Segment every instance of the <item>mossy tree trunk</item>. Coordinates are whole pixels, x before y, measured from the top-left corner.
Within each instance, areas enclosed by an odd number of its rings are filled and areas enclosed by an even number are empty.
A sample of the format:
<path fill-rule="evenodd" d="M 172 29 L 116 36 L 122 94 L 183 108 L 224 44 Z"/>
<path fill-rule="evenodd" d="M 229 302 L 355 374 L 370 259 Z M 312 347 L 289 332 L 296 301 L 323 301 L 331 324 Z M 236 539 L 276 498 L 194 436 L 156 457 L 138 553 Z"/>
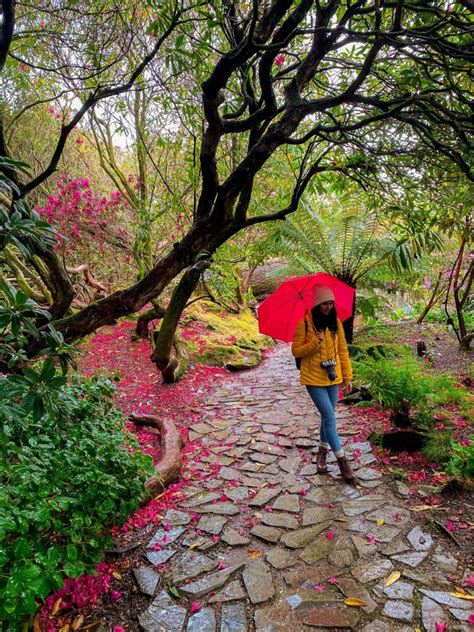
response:
<path fill-rule="evenodd" d="M 176 330 L 182 313 L 190 297 L 198 284 L 201 274 L 211 264 L 206 260 L 201 260 L 186 270 L 174 290 L 159 330 L 154 336 L 154 348 L 150 358 L 162 373 L 164 381 L 168 383 L 173 383 L 183 375 L 182 367 L 183 361 L 182 347 L 176 339 Z"/>
<path fill-rule="evenodd" d="M 152 301 L 153 307 L 148 310 L 139 316 L 134 333 L 136 338 L 141 338 L 146 339 L 149 335 L 149 324 L 152 320 L 157 319 L 162 319 L 166 312 L 165 308 L 160 305 L 157 301 Z"/>

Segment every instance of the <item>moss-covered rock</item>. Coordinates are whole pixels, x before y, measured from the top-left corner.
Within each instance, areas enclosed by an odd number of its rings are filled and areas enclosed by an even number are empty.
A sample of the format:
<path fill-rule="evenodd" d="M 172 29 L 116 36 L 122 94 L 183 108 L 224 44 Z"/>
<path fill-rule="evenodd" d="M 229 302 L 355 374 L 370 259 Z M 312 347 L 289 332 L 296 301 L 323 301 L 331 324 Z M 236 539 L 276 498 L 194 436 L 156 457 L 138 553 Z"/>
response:
<path fill-rule="evenodd" d="M 355 361 L 362 361 L 367 358 L 377 359 L 386 358 L 396 358 L 405 357 L 408 355 L 412 355 L 410 347 L 408 344 L 385 343 L 366 343 L 362 344 L 349 344 L 348 346 L 351 359 Z"/>
<path fill-rule="evenodd" d="M 181 336 L 186 339 L 191 362 L 219 366 L 225 366 L 231 370 L 244 370 L 258 365 L 261 360 L 261 355 L 263 350 L 273 345 L 273 341 L 269 338 L 258 333 L 258 321 L 250 309 L 237 314 L 226 312 L 214 304 L 204 303 L 196 303 L 187 310 L 180 325 Z"/>

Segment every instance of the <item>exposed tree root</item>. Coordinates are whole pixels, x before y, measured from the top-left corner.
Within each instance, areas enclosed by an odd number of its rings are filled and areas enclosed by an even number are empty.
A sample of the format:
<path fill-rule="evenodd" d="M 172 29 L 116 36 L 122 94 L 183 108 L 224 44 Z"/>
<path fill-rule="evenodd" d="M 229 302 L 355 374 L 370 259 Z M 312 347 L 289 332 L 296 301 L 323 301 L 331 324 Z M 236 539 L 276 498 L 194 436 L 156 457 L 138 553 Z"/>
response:
<path fill-rule="evenodd" d="M 181 450 L 183 442 L 180 434 L 173 421 L 168 419 L 164 420 L 151 415 L 139 415 L 132 413 L 128 418 L 134 423 L 141 426 L 149 426 L 156 428 L 160 431 L 161 449 L 161 457 L 155 468 L 155 474 L 145 482 L 145 486 L 147 493 L 148 499 L 159 493 L 178 477 L 182 465 Z"/>

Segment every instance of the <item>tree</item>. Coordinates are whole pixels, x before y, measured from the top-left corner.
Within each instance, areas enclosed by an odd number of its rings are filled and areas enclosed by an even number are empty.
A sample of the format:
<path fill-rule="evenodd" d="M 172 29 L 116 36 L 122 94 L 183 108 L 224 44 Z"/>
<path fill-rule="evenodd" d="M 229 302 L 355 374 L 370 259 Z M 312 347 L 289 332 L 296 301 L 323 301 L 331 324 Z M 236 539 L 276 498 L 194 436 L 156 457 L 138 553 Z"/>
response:
<path fill-rule="evenodd" d="M 110 49 L 93 46 L 91 51 L 81 42 L 85 68 L 93 67 L 86 78 L 75 73 L 75 95 L 79 85 L 83 103 L 73 114 L 74 102 L 64 109 L 65 118 L 48 166 L 37 176 L 16 181 L 20 198 L 29 194 L 54 172 L 69 135 L 85 114 L 106 98 L 129 91 L 149 66 L 174 62 L 171 58 L 190 60 L 194 81 L 201 81 L 202 110 L 194 111 L 204 125 L 200 150 L 200 190 L 191 228 L 137 283 L 91 304 L 73 315 L 68 314 L 70 299 L 55 304 L 55 325 L 69 342 L 138 309 L 160 294 L 176 276 L 205 256 L 210 257 L 228 238 L 254 225 L 287 217 L 297 209 L 301 197 L 321 174 L 331 171 L 369 188 L 374 181 L 386 181 L 422 161 L 428 161 L 440 154 L 472 178 L 469 150 L 473 125 L 468 95 L 471 54 L 469 50 L 470 17 L 467 0 L 447 7 L 444 2 L 412 3 L 402 0 L 368 4 L 362 0 L 351 1 L 275 0 L 271 3 L 225 1 L 210 5 L 166 4 L 152 22 L 154 45 L 147 48 L 137 25 L 147 6 L 146 2 L 119 14 L 114 3 L 95 2 L 89 12 L 85 3 L 74 3 L 75 17 L 64 25 L 80 25 L 79 36 L 89 22 L 101 23 L 110 37 L 110 21 L 129 19 L 133 25 L 125 42 L 114 42 Z M 285 165 L 285 176 L 272 184 L 278 191 L 281 181 L 292 181 L 291 189 L 284 185 L 285 199 L 263 195 L 275 165 Z M 64 62 L 67 38 L 53 31 L 51 36 L 59 55 L 55 66 L 49 69 L 56 77 Z M 143 56 L 132 71 L 123 62 L 122 49 L 137 46 Z M 30 34 L 27 61 L 34 66 L 37 52 Z M 43 8 L 48 20 L 58 20 L 61 11 Z M 22 49 L 11 45 L 10 58 L 22 61 Z M 4 7 L 2 29 L 7 33 L 12 19 Z M 65 292 L 53 263 L 50 273 L 57 276 L 58 291 Z M 70 85 L 71 80 L 63 70 L 60 80 Z M 231 146 L 237 159 L 227 160 Z M 3 137 L 0 144 L 4 154 L 7 150 Z M 26 21 L 39 20 L 30 14 Z M 264 202 L 255 207 L 256 198 Z"/>

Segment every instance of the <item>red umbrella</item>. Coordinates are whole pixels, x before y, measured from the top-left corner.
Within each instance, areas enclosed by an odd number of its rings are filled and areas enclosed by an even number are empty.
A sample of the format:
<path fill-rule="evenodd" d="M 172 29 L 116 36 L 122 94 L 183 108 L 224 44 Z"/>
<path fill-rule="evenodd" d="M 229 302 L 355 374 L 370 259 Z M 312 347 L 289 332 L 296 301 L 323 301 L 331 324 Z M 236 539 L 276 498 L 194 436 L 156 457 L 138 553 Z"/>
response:
<path fill-rule="evenodd" d="M 259 333 L 287 342 L 291 341 L 297 324 L 303 317 L 306 311 L 314 306 L 314 289 L 317 285 L 330 287 L 334 294 L 338 318 L 342 321 L 350 317 L 352 313 L 355 290 L 335 277 L 326 273 L 319 272 L 314 274 L 290 278 L 286 280 L 268 297 L 258 306 Z"/>

